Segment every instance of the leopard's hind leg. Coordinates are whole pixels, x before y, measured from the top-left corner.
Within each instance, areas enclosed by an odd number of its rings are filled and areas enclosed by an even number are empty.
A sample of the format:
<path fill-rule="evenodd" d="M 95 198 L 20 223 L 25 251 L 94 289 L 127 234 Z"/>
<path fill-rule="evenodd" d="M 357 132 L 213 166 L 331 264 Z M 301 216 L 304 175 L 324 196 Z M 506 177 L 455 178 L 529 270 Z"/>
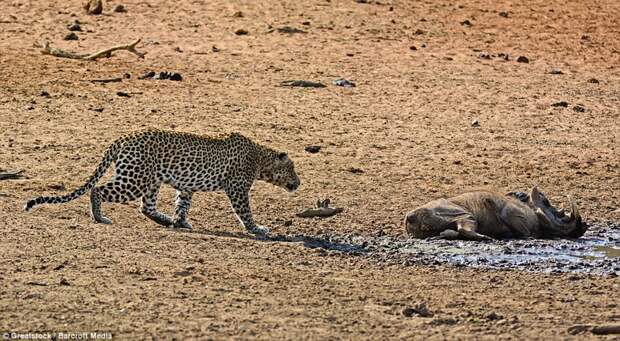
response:
<path fill-rule="evenodd" d="M 105 184 L 92 189 L 90 194 L 91 210 L 91 216 L 96 223 L 110 224 L 113 222 L 101 213 L 101 202 L 108 202 L 123 203 L 134 200 L 141 196 L 142 192 L 139 187 L 134 184 L 130 183 L 128 179 L 122 176 L 117 175 Z"/>
<path fill-rule="evenodd" d="M 151 185 L 142 198 L 141 213 L 150 219 L 161 225 L 169 227 L 173 225 L 173 219 L 167 215 L 158 211 L 156 206 L 157 198 L 161 184 L 161 182 L 156 182 Z"/>

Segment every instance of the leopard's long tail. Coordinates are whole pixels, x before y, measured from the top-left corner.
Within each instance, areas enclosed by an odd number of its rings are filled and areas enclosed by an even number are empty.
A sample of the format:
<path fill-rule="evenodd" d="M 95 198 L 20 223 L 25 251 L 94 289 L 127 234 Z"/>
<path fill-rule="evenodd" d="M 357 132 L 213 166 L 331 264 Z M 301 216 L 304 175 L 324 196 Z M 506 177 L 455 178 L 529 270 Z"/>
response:
<path fill-rule="evenodd" d="M 76 189 L 71 193 L 61 196 L 41 196 L 30 200 L 25 204 L 24 209 L 26 211 L 30 211 L 35 206 L 42 204 L 57 204 L 69 202 L 81 196 L 92 189 L 100 178 L 104 175 L 108 167 L 117 159 L 120 148 L 120 143 L 115 143 L 108 148 L 102 160 L 94 173 L 85 184 Z"/>

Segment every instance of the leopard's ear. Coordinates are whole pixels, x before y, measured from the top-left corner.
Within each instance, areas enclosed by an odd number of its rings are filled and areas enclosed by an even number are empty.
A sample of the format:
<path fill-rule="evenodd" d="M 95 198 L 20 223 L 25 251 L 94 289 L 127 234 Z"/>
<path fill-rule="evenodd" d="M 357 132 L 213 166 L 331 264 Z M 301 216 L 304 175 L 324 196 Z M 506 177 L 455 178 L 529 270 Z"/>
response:
<path fill-rule="evenodd" d="M 282 162 L 288 161 L 288 155 L 286 153 L 282 152 L 280 153 L 279 153 L 277 157 L 279 161 L 283 161 Z"/>

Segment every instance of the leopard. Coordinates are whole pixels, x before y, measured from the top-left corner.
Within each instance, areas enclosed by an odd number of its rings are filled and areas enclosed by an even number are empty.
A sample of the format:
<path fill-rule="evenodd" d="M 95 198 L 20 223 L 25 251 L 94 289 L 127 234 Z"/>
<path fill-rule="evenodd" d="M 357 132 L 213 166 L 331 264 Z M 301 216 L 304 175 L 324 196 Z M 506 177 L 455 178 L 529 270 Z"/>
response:
<path fill-rule="evenodd" d="M 236 132 L 218 135 L 201 135 L 183 132 L 149 129 L 121 136 L 105 150 L 103 158 L 87 182 L 69 194 L 58 196 L 40 196 L 27 201 L 23 209 L 28 212 L 38 205 L 67 203 L 90 191 L 90 214 L 95 223 L 112 224 L 111 220 L 102 214 L 101 203 L 126 203 L 141 198 L 140 212 L 155 223 L 171 228 L 192 229 L 188 216 L 193 194 L 202 191 L 224 191 L 237 218 L 249 233 L 256 235 L 267 235 L 269 228 L 257 225 L 254 221 L 250 205 L 250 191 L 255 181 L 263 181 L 294 193 L 300 185 L 300 180 L 295 170 L 294 164 L 287 153 L 274 150 Z M 171 217 L 157 210 L 157 198 L 162 184 L 171 185 L 176 191 L 174 215 Z M 96 186 L 114 161 L 114 176 L 102 185 Z"/>

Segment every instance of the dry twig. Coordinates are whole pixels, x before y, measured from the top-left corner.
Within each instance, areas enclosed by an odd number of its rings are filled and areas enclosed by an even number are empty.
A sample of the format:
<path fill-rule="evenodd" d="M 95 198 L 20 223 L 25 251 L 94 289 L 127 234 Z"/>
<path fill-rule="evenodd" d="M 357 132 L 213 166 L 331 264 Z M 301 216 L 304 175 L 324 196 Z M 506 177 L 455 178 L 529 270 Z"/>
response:
<path fill-rule="evenodd" d="M 0 180 L 14 179 L 18 179 L 23 177 L 22 172 L 23 174 L 24 170 L 10 171 L 4 171 L 0 170 Z"/>
<path fill-rule="evenodd" d="M 132 43 L 128 44 L 114 46 L 91 54 L 81 54 L 63 50 L 58 48 L 53 47 L 46 41 L 41 52 L 42 53 L 47 55 L 51 55 L 56 57 L 85 60 L 95 60 L 99 58 L 105 57 L 107 58 L 112 56 L 112 52 L 119 50 L 126 50 L 136 55 L 140 58 L 144 58 L 145 53 L 140 52 L 136 50 L 136 46 L 142 39 L 138 39 Z"/>

